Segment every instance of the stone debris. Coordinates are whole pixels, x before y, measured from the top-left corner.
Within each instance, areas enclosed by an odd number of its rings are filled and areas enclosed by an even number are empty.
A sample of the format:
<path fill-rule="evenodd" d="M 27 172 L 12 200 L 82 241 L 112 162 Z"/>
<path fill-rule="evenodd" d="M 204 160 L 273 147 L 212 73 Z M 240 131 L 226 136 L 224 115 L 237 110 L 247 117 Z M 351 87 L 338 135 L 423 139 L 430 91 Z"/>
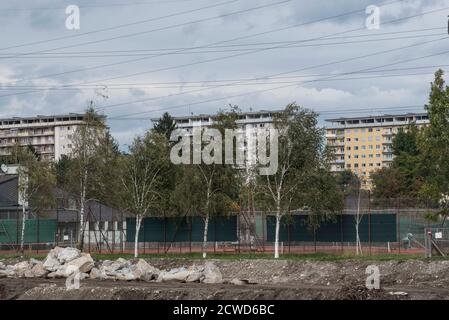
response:
<path fill-rule="evenodd" d="M 127 260 L 119 257 L 116 261 L 108 260 L 101 261 L 96 263 L 88 253 L 82 253 L 78 249 L 67 247 L 68 248 L 56 247 L 48 253 L 46 258 L 42 261 L 32 258 L 28 261 L 22 261 L 12 265 L 7 265 L 2 262 L 0 264 L 0 278 L 4 277 L 17 278 L 67 278 L 75 275 L 79 276 L 81 280 L 87 278 L 101 280 L 114 280 L 131 281 L 135 280 L 146 281 L 168 282 L 172 281 L 179 282 L 223 283 L 223 277 L 218 267 L 213 262 L 207 262 L 203 265 L 195 265 L 188 267 L 175 268 L 168 270 L 161 270 L 151 265 L 143 259 L 139 259 Z"/>
<path fill-rule="evenodd" d="M 407 296 L 408 294 L 407 292 L 399 291 L 390 291 L 389 293 L 390 295 L 399 296 Z"/>

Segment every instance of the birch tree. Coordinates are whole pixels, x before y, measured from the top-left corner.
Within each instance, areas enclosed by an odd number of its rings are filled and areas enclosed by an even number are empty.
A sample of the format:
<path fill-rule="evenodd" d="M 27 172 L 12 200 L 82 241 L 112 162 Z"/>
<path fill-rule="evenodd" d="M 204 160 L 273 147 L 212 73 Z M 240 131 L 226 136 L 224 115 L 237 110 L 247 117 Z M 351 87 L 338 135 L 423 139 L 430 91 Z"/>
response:
<path fill-rule="evenodd" d="M 86 200 L 90 198 L 90 192 L 95 189 L 94 178 L 99 172 L 98 168 L 99 164 L 99 149 L 101 145 L 100 141 L 105 136 L 107 129 L 105 123 L 105 118 L 95 112 L 92 101 L 90 106 L 85 113 L 84 124 L 77 127 L 73 136 L 73 147 L 70 157 L 72 161 L 70 167 L 68 188 L 70 192 L 77 195 L 77 199 L 80 219 L 79 224 L 78 246 L 82 251 L 84 238 L 85 220 L 84 222 Z"/>
<path fill-rule="evenodd" d="M 318 127 L 317 114 L 309 110 L 301 108 L 295 104 L 289 104 L 284 111 L 276 115 L 274 119 L 274 127 L 279 131 L 278 148 L 278 169 L 274 175 L 259 175 L 258 194 L 259 203 L 275 213 L 275 232 L 274 257 L 279 259 L 279 235 L 281 219 L 293 209 L 308 209 L 310 213 L 309 218 L 310 223 L 317 225 L 322 219 L 326 219 L 328 214 L 339 211 L 342 206 L 342 197 L 338 190 L 334 179 L 329 173 L 326 163 L 328 156 L 324 144 L 324 130 Z"/>
<path fill-rule="evenodd" d="M 203 132 L 203 138 L 201 143 L 196 145 L 192 144 L 193 149 L 197 148 L 200 149 L 201 154 L 214 159 L 214 161 L 203 161 L 189 165 L 182 166 L 180 171 L 177 185 L 173 195 L 174 204 L 180 214 L 187 212 L 200 215 L 204 223 L 203 233 L 202 254 L 203 258 L 207 258 L 207 244 L 208 240 L 210 219 L 214 216 L 223 216 L 238 211 L 238 196 L 240 189 L 240 183 L 239 174 L 236 167 L 231 164 L 224 163 L 224 140 L 216 141 L 208 134 L 212 131 L 207 130 Z M 220 131 L 220 136 L 223 137 L 226 129 L 232 129 L 236 128 L 236 124 L 237 114 L 234 108 L 229 111 L 220 111 L 214 118 L 214 123 L 210 129 Z M 213 145 L 221 147 L 214 149 Z"/>
<path fill-rule="evenodd" d="M 138 238 L 143 219 L 151 215 L 156 215 L 160 213 L 161 203 L 164 198 L 165 193 L 162 187 L 164 184 L 164 172 L 169 166 L 169 154 L 167 141 L 165 136 L 152 132 L 147 132 L 144 137 L 137 137 L 129 148 L 129 154 L 124 157 L 121 165 L 122 171 L 122 185 L 123 189 L 122 198 L 124 209 L 135 217 L 135 235 L 134 256 L 138 257 Z"/>
<path fill-rule="evenodd" d="M 26 222 L 27 218 L 26 213 L 26 207 L 33 208 L 37 214 L 40 209 L 49 208 L 53 205 L 54 201 L 53 193 L 56 182 L 54 171 L 50 163 L 43 161 L 39 161 L 34 154 L 27 149 L 19 151 L 18 160 L 19 166 L 18 170 L 19 180 L 19 197 L 22 204 L 22 220 L 20 242 L 20 250 L 23 254 L 24 249 Z"/>

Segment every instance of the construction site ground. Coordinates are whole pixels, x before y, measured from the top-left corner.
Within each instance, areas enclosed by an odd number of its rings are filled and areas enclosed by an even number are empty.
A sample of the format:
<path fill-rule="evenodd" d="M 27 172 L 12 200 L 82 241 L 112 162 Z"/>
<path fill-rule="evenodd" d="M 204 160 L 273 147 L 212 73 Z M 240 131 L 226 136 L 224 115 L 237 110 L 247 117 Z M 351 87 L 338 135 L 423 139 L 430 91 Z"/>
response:
<path fill-rule="evenodd" d="M 413 259 L 401 260 L 339 259 L 335 261 L 327 261 L 311 259 L 241 259 L 237 257 L 233 259 L 214 259 L 213 262 L 219 267 L 225 283 L 219 284 L 129 281 L 95 280 L 88 279 L 82 280 L 78 290 L 66 290 L 66 279 L 46 279 L 4 278 L 0 279 L 0 299 L 121 299 L 160 299 L 227 300 L 300 299 L 338 299 L 361 300 L 386 299 L 449 299 L 449 260 L 435 260 Z M 186 258 L 146 258 L 150 264 L 161 269 L 167 269 L 203 263 L 203 260 Z M 365 285 L 367 277 L 366 268 L 371 265 L 378 266 L 380 273 L 380 289 L 368 290 Z M 233 279 L 241 280 L 244 284 L 237 285 L 230 283 Z M 7 263 L 11 258 L 1 260 Z M 14 257 L 14 261 L 20 260 Z"/>

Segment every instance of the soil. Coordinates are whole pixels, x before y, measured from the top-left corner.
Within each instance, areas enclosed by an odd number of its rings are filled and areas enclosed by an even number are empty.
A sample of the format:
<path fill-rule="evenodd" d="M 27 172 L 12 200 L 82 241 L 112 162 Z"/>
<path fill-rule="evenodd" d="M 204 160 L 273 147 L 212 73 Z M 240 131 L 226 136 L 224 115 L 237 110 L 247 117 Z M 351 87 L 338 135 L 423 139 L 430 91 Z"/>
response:
<path fill-rule="evenodd" d="M 226 300 L 303 299 L 337 299 L 360 300 L 394 299 L 449 299 L 449 261 L 423 261 L 419 260 L 374 262 L 350 260 L 335 262 L 313 261 L 261 260 L 213 260 L 221 270 L 225 283 L 221 284 L 179 283 L 161 283 L 137 281 L 82 280 L 80 290 L 66 290 L 65 279 L 24 279 L 4 278 L 0 279 L 0 299 L 121 299 L 161 299 Z M 149 263 L 161 269 L 168 269 L 202 263 L 204 261 L 177 259 L 147 259 Z M 365 270 L 368 265 L 376 265 L 380 271 L 380 289 L 368 290 L 365 285 L 366 277 Z M 229 283 L 233 279 L 245 280 L 249 284 L 237 285 Z"/>

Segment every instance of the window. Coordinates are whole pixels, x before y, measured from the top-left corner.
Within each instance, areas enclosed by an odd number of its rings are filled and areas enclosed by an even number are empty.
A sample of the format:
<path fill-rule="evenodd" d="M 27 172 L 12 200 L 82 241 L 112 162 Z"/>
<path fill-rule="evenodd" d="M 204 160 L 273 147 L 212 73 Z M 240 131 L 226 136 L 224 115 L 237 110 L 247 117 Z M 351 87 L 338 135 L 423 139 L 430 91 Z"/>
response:
<path fill-rule="evenodd" d="M 351 164 L 347 164 L 346 166 L 349 170 L 351 168 Z"/>
<path fill-rule="evenodd" d="M 354 138 L 354 141 L 357 142 L 359 141 L 359 138 Z"/>
<path fill-rule="evenodd" d="M 373 132 L 373 128 L 369 128 L 368 131 L 369 132 Z"/>
<path fill-rule="evenodd" d="M 354 155 L 354 158 L 357 159 L 360 157 L 358 155 Z"/>
<path fill-rule="evenodd" d="M 366 158 L 366 155 L 364 154 L 363 153 L 362 158 Z"/>
<path fill-rule="evenodd" d="M 359 147 L 358 146 L 354 146 L 354 150 L 359 150 Z"/>
<path fill-rule="evenodd" d="M 358 163 L 354 164 L 354 168 L 358 168 L 358 164 L 356 164 Z"/>
<path fill-rule="evenodd" d="M 372 150 L 373 150 L 373 145 L 369 145 L 369 149 Z"/>
<path fill-rule="evenodd" d="M 351 141 L 351 138 L 347 138 L 346 141 L 349 142 Z"/>
<path fill-rule="evenodd" d="M 366 146 L 364 145 L 362 145 L 362 150 L 366 150 Z"/>
<path fill-rule="evenodd" d="M 380 150 L 380 145 L 376 145 L 376 150 Z"/>
<path fill-rule="evenodd" d="M 380 158 L 380 154 L 376 154 L 376 158 Z"/>
<path fill-rule="evenodd" d="M 363 162 L 362 167 L 366 167 L 366 164 L 364 163 Z"/>
<path fill-rule="evenodd" d="M 373 154 L 369 154 L 369 158 L 373 158 Z"/>
<path fill-rule="evenodd" d="M 380 139 L 381 141 L 380 136 L 376 136 L 376 141 L 380 141 Z"/>

